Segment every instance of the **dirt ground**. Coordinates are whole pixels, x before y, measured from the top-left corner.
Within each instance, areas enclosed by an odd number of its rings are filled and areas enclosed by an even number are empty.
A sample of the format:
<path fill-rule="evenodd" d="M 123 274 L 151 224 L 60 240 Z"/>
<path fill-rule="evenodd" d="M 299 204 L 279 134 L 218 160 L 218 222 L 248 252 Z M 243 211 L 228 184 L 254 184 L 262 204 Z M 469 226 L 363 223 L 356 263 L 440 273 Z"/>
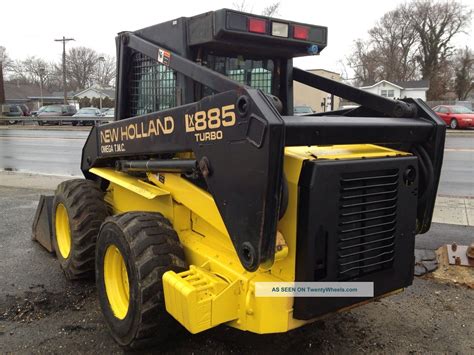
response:
<path fill-rule="evenodd" d="M 181 334 L 149 352 L 206 354 L 211 353 L 328 353 L 416 353 L 423 352 L 474 353 L 474 290 L 454 284 L 444 284 L 434 280 L 417 278 L 412 286 L 402 293 L 343 313 L 332 315 L 327 318 L 288 333 L 261 336 L 242 332 L 223 326 L 193 336 L 183 330 Z M 101 315 L 93 282 L 66 282 L 55 259 L 31 239 L 31 225 L 39 194 L 52 191 L 0 187 L 0 209 L 2 216 L 0 227 L 0 319 L 0 353 L 42 353 L 46 352 L 95 353 L 122 353 L 111 337 Z"/>

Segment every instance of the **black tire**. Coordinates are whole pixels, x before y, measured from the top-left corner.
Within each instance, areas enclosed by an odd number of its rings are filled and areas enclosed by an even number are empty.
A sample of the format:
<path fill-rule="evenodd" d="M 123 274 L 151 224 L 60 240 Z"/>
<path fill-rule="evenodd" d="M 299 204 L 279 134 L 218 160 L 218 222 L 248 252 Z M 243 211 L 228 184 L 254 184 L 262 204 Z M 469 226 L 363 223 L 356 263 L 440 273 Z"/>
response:
<path fill-rule="evenodd" d="M 8 123 L 10 125 L 15 125 L 17 121 L 13 120 L 9 120 Z"/>
<path fill-rule="evenodd" d="M 42 121 L 38 121 L 38 125 L 41 126 L 43 126 L 44 122 Z"/>
<path fill-rule="evenodd" d="M 186 264 L 183 249 L 175 232 L 168 221 L 160 213 L 136 212 L 130 212 L 107 218 L 102 225 L 97 243 L 96 256 L 96 280 L 100 305 L 107 324 L 116 342 L 123 347 L 130 349 L 135 349 L 151 345 L 164 340 L 179 330 L 181 326 L 167 312 L 165 308 L 162 279 L 163 274 L 170 270 L 180 272 L 186 270 Z M 114 251 L 116 247 L 121 255 L 127 271 L 126 275 L 128 288 L 127 308 L 119 314 L 113 310 L 106 288 L 105 276 L 106 254 L 109 247 Z"/>
<path fill-rule="evenodd" d="M 77 126 L 78 124 L 78 122 L 76 121 L 72 121 L 72 126 Z"/>
<path fill-rule="evenodd" d="M 459 125 L 458 127 L 458 122 L 454 117 L 450 122 L 450 128 L 453 129 L 458 129 Z"/>
<path fill-rule="evenodd" d="M 107 206 L 103 199 L 104 194 L 96 184 L 90 180 L 78 179 L 63 182 L 57 186 L 53 203 L 53 246 L 61 266 L 67 278 L 71 280 L 85 278 L 94 276 L 96 241 L 101 225 L 108 215 Z M 57 231 L 59 215 L 57 217 L 59 205 L 63 205 L 67 213 L 67 219 L 69 223 L 70 250 L 68 254 L 61 251 L 58 241 L 58 236 L 61 241 L 61 234 L 64 231 Z"/>

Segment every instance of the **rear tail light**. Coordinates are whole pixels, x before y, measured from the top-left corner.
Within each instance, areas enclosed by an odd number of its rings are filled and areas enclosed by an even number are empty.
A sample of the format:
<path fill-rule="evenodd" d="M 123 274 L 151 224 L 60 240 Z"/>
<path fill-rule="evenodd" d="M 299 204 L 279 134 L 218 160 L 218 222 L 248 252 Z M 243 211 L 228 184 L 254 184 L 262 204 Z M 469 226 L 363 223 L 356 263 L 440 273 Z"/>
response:
<path fill-rule="evenodd" d="M 296 39 L 304 40 L 308 40 L 309 38 L 309 27 L 302 26 L 298 25 L 294 25 L 293 28 L 293 37 Z"/>
<path fill-rule="evenodd" d="M 266 33 L 267 21 L 263 19 L 255 18 L 249 18 L 249 30 L 250 32 L 259 33 Z"/>

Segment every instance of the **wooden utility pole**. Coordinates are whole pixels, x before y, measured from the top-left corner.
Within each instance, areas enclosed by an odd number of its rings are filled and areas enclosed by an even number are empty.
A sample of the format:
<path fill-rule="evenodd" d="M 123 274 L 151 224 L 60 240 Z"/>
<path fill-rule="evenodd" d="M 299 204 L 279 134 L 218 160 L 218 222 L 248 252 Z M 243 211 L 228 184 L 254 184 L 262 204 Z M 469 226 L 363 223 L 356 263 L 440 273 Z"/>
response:
<path fill-rule="evenodd" d="M 63 72 L 63 81 L 64 99 L 64 104 L 67 104 L 67 97 L 66 78 L 66 42 L 75 40 L 72 38 L 65 38 L 65 36 L 64 35 L 62 39 L 55 39 L 56 42 L 62 42 L 63 44 L 62 64 Z"/>
<path fill-rule="evenodd" d="M 0 104 L 6 103 L 5 102 L 5 93 L 4 86 L 3 69 L 3 63 L 1 59 L 0 60 Z M 1 111 L 0 114 L 1 116 Z"/>

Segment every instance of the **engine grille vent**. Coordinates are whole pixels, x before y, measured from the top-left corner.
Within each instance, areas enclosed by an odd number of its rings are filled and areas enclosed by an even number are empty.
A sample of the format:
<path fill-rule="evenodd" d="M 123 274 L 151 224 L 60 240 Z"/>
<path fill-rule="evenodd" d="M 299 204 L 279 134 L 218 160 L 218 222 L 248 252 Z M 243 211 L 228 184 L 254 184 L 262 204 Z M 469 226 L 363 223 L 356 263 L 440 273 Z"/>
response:
<path fill-rule="evenodd" d="M 349 279 L 391 267 L 394 259 L 395 249 L 395 237 L 397 222 L 397 204 L 399 180 L 399 169 L 389 169 L 388 170 L 368 171 L 344 174 L 340 178 L 339 221 L 337 252 L 338 275 L 339 279 Z"/>

